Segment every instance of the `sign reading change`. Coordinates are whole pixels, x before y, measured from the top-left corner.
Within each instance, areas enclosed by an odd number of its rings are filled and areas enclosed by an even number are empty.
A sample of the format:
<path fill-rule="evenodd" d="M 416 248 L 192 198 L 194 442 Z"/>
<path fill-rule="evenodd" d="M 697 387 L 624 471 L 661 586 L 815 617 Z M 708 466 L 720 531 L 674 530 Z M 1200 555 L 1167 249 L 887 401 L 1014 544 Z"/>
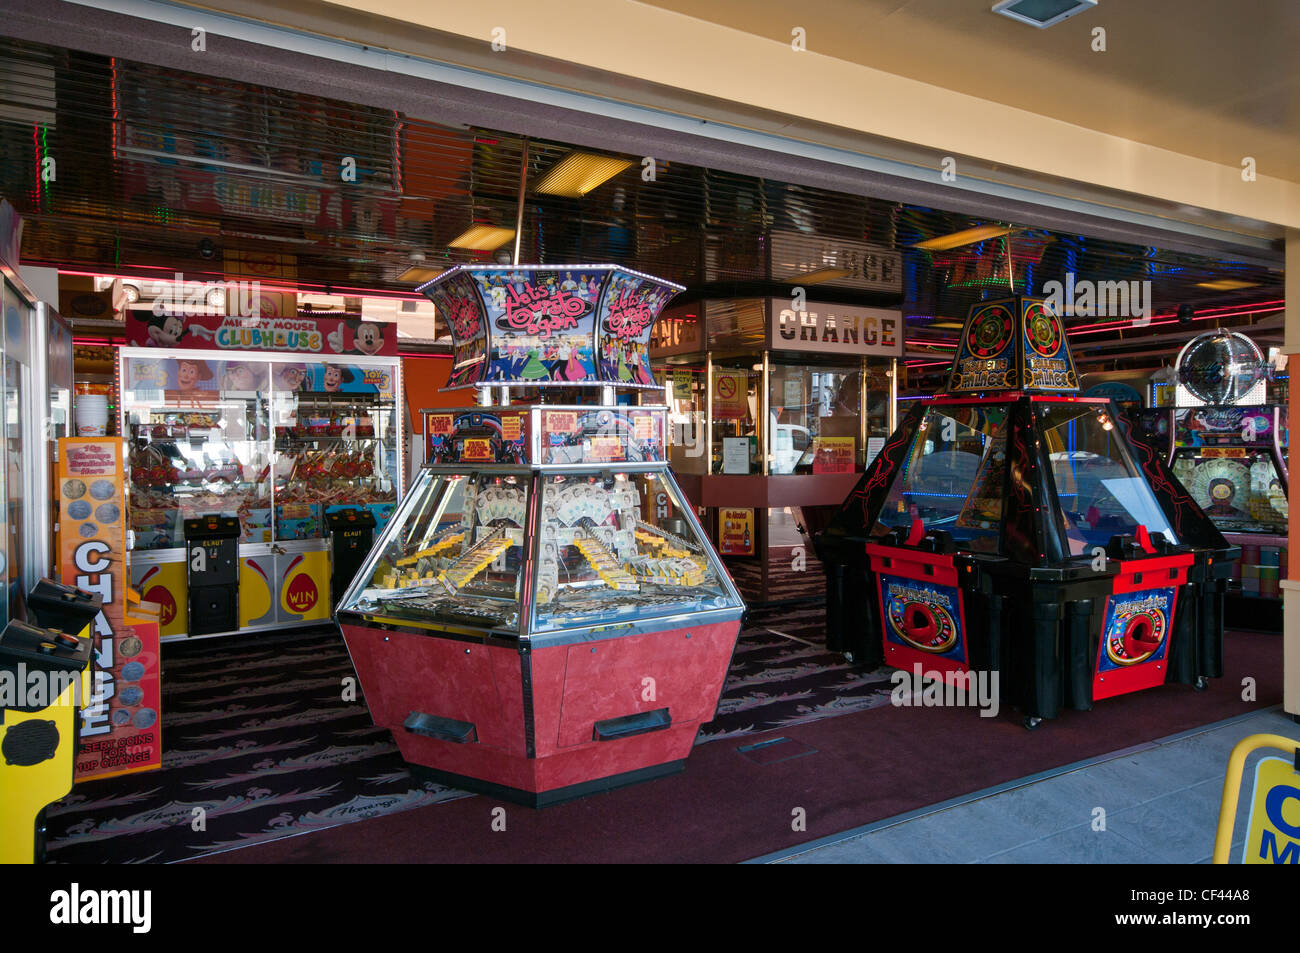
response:
<path fill-rule="evenodd" d="M 902 314 L 894 310 L 805 302 L 799 310 L 791 299 L 768 299 L 769 336 L 772 350 L 900 357 L 903 353 Z"/>

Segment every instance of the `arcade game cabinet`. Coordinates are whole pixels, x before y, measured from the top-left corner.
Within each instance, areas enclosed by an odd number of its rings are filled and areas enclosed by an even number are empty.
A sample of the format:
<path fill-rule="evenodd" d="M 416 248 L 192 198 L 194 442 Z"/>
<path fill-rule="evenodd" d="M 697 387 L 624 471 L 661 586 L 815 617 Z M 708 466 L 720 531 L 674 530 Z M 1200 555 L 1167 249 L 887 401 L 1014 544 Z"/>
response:
<path fill-rule="evenodd" d="M 828 574 L 828 646 L 871 668 L 882 664 L 952 681 L 978 671 L 998 671 L 1002 699 L 1021 708 L 1028 728 L 1068 707 L 1088 710 L 1095 701 L 1175 680 L 1204 687 L 1206 677 L 1221 676 L 1223 562 L 1233 552 L 1157 456 L 1139 459 L 1112 418 L 1108 400 L 1076 397 L 1077 377 L 1061 320 L 1043 299 L 1022 297 L 979 303 L 969 313 L 944 395 L 917 400 L 815 545 Z"/>
<path fill-rule="evenodd" d="M 1282 628 L 1279 580 L 1287 575 L 1288 474 L 1285 456 L 1287 417 L 1285 406 L 1266 404 L 1268 364 L 1254 342 L 1243 334 L 1219 330 L 1199 335 L 1184 347 L 1175 365 L 1176 405 L 1172 415 L 1173 447 L 1170 460 L 1174 473 L 1231 544 L 1241 547 L 1242 557 L 1235 567 L 1227 605 L 1230 624 L 1253 628 Z"/>
<path fill-rule="evenodd" d="M 347 591 L 336 613 L 375 723 L 390 729 L 415 775 L 538 807 L 681 770 L 701 725 L 713 719 L 745 606 L 664 461 L 665 406 L 650 371 L 646 347 L 653 322 L 679 287 L 611 265 L 568 267 L 458 266 L 422 287 L 451 325 L 457 366 L 450 385 L 477 387 L 479 406 L 424 412 L 428 462 Z M 511 387 L 599 394 L 588 404 L 510 403 Z M 616 391 L 653 396 L 651 404 L 618 403 Z"/>

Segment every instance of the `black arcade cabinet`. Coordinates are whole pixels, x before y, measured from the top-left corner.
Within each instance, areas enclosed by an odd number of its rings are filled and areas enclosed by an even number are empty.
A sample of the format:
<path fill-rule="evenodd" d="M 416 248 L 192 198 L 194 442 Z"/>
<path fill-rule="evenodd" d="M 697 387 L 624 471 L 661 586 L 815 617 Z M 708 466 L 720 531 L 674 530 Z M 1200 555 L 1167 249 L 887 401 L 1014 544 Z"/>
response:
<path fill-rule="evenodd" d="M 331 540 L 331 606 L 336 607 L 372 548 L 376 521 L 373 513 L 369 509 L 347 508 L 328 513 L 326 517 Z"/>
<path fill-rule="evenodd" d="M 1094 701 L 1175 680 L 1203 687 L 1205 678 L 1222 675 L 1222 577 L 1234 551 L 1178 482 L 1163 460 L 1130 444 L 1105 399 L 1081 398 L 1062 322 L 1046 301 L 1022 296 L 975 305 L 966 321 L 945 394 L 913 401 L 904 419 L 815 544 L 828 576 L 827 645 L 868 667 L 920 668 L 924 678 L 956 681 L 983 670 L 998 672 L 1001 699 L 1022 709 L 1028 728 L 1068 707 L 1088 710 Z"/>
<path fill-rule="evenodd" d="M 238 588 L 239 578 L 238 543 L 242 530 L 238 519 L 212 514 L 184 520 L 183 529 L 185 539 L 188 588 L 188 631 L 191 636 L 235 631 L 239 628 L 238 605 Z"/>

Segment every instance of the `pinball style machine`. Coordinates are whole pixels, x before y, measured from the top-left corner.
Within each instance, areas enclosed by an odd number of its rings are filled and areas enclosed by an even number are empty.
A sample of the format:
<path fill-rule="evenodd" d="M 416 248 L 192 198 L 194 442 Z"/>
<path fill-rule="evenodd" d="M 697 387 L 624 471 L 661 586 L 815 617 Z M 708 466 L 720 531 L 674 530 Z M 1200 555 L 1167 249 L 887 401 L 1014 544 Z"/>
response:
<path fill-rule="evenodd" d="M 1234 551 L 1174 477 L 1163 457 L 1129 444 L 1104 398 L 1078 398 L 1077 377 L 1061 319 L 1043 299 L 1020 296 L 977 304 L 968 315 L 944 395 L 918 400 L 815 544 L 828 576 L 828 645 L 864 665 L 920 670 L 925 678 L 956 681 L 981 671 L 998 671 L 1001 698 L 1020 708 L 1030 729 L 1066 708 L 1089 709 L 1095 701 L 1176 681 L 1201 687 L 1222 673 L 1223 592 Z"/>
<path fill-rule="evenodd" d="M 539 807 L 681 770 L 701 725 L 713 719 L 745 606 L 664 461 L 665 408 L 650 369 L 646 344 L 655 318 L 680 287 L 611 265 L 564 267 L 456 267 L 421 288 L 452 326 L 455 360 L 451 387 L 477 388 L 479 403 L 462 409 L 425 411 L 428 461 L 342 600 L 337 616 L 375 723 L 391 729 L 404 758 L 417 776 Z M 536 389 L 537 401 L 512 403 L 511 390 Z"/>

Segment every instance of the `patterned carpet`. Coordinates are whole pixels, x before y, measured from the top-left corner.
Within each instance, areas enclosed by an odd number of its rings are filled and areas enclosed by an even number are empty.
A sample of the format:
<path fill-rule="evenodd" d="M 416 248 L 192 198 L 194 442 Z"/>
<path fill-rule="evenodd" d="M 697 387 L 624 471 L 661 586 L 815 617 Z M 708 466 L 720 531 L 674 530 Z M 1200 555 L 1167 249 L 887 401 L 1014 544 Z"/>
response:
<path fill-rule="evenodd" d="M 762 592 L 761 564 L 759 558 L 728 557 L 723 560 L 747 605 L 756 606 L 825 598 L 825 579 L 824 570 L 810 545 L 797 547 L 772 547 L 769 552 L 769 572 L 767 593 Z"/>
<path fill-rule="evenodd" d="M 459 790 L 412 779 L 387 731 L 372 726 L 363 700 L 343 702 L 343 679 L 353 673 L 343 642 L 334 630 L 317 630 L 166 645 L 163 668 L 164 763 L 161 770 L 84 783 L 48 812 L 50 862 L 70 863 L 169 862 L 467 796 Z M 702 729 L 699 743 L 739 737 L 889 703 L 888 674 L 857 672 L 823 648 L 821 601 L 807 599 L 798 605 L 754 610 L 740 638 L 716 720 Z"/>

